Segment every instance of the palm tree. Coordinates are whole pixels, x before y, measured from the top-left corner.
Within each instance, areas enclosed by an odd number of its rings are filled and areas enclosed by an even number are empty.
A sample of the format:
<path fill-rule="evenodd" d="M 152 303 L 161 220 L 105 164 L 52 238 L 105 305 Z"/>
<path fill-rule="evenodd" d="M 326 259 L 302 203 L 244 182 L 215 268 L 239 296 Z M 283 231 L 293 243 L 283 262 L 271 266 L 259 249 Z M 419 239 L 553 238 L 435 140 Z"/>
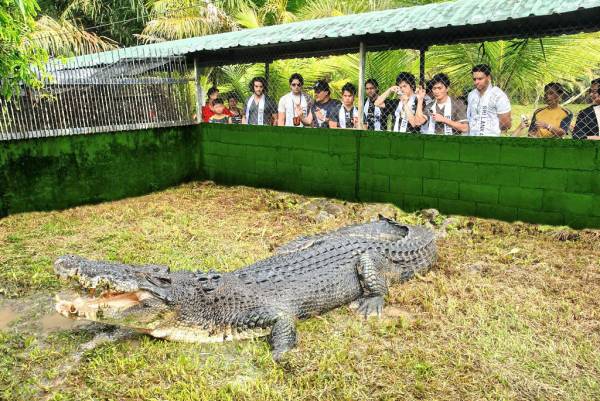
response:
<path fill-rule="evenodd" d="M 458 90 L 471 87 L 470 69 L 474 64 L 485 63 L 491 66 L 495 83 L 506 91 L 515 102 L 530 102 L 539 97 L 545 83 L 552 81 L 566 82 L 572 84 L 593 74 L 593 69 L 600 67 L 600 34 L 594 33 L 534 39 L 522 39 L 507 41 L 486 42 L 481 44 L 465 44 L 446 46 L 433 46 L 427 54 L 428 73 L 431 75 L 438 72 L 446 72 L 453 82 L 453 87 Z"/>

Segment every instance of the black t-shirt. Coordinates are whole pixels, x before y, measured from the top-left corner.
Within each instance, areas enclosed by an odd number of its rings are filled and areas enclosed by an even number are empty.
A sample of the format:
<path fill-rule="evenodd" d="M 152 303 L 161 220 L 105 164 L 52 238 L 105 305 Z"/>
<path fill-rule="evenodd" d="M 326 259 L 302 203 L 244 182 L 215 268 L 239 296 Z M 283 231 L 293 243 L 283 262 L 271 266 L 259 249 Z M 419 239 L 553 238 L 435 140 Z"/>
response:
<path fill-rule="evenodd" d="M 341 104 L 338 100 L 330 99 L 327 102 L 321 103 L 316 102 L 312 105 L 311 110 L 313 120 L 312 121 L 312 126 L 320 128 L 329 128 L 329 124 L 328 121 L 338 122 L 339 116 L 339 109 Z M 319 121 L 317 118 L 316 112 L 319 108 L 325 116 L 326 120 L 324 121 Z"/>

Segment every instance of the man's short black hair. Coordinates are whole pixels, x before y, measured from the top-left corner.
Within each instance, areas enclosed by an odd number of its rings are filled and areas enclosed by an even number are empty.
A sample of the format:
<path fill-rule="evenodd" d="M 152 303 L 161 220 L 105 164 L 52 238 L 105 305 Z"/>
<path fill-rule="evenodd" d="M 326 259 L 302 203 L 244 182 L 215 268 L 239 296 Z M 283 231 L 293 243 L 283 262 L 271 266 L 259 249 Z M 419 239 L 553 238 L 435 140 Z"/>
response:
<path fill-rule="evenodd" d="M 600 96 L 600 78 L 597 78 L 593 80 L 592 79 L 590 87 L 594 85 L 598 85 L 599 87 L 597 91 L 597 92 Z"/>
<path fill-rule="evenodd" d="M 433 80 L 428 80 L 427 82 L 426 80 L 425 87 L 427 93 L 428 93 L 432 91 L 432 88 L 434 84 L 432 81 Z"/>
<path fill-rule="evenodd" d="M 370 84 L 374 86 L 377 90 L 379 87 L 379 85 L 377 80 L 373 78 L 370 78 L 365 81 L 365 87 L 368 84 Z"/>
<path fill-rule="evenodd" d="M 316 93 L 320 93 L 321 91 L 325 91 L 331 94 L 331 90 L 329 85 L 327 81 L 325 80 L 319 80 L 314 84 L 313 89 L 315 92 Z"/>
<path fill-rule="evenodd" d="M 342 87 L 341 91 L 343 95 L 344 92 L 348 92 L 352 94 L 353 96 L 356 95 L 356 88 L 352 83 L 348 82 Z"/>
<path fill-rule="evenodd" d="M 213 94 L 217 92 L 219 92 L 218 88 L 214 86 L 210 88 L 209 88 L 207 92 L 207 96 L 209 97 Z"/>
<path fill-rule="evenodd" d="M 254 83 L 256 82 L 260 82 L 263 86 L 263 93 L 267 93 L 268 89 L 268 85 L 266 79 L 263 77 L 253 77 L 249 84 L 249 89 L 252 94 L 254 91 Z"/>
<path fill-rule="evenodd" d="M 414 92 L 416 89 L 416 80 L 414 75 L 408 72 L 401 72 L 397 77 L 395 82 L 397 86 L 398 85 L 403 81 L 407 83 L 412 89 Z"/>
<path fill-rule="evenodd" d="M 479 64 L 472 67 L 472 73 L 479 72 L 483 72 L 486 76 L 490 76 L 491 74 L 491 69 L 489 65 L 485 64 Z"/>
<path fill-rule="evenodd" d="M 430 81 L 428 82 L 428 86 L 430 85 L 431 88 L 438 83 L 444 84 L 443 85 L 447 88 L 449 88 L 451 83 L 450 79 L 447 75 L 443 73 L 439 73 L 439 74 L 434 75 Z"/>
<path fill-rule="evenodd" d="M 290 76 L 289 80 L 289 84 L 291 84 L 294 80 L 298 80 L 302 86 L 303 84 L 304 86 L 304 80 L 302 76 L 298 73 L 294 73 Z"/>
<path fill-rule="evenodd" d="M 594 84 L 600 85 L 600 78 L 597 78 L 591 81 L 591 85 L 596 85 Z"/>
<path fill-rule="evenodd" d="M 213 102 L 213 106 L 219 104 L 224 105 L 224 103 L 223 99 L 219 97 L 220 98 L 216 98 Z"/>
<path fill-rule="evenodd" d="M 547 84 L 546 84 L 544 88 L 544 92 L 545 92 L 551 89 L 555 91 L 558 95 L 562 97 L 566 94 L 566 90 L 565 89 L 560 83 L 555 82 L 551 82 Z"/>

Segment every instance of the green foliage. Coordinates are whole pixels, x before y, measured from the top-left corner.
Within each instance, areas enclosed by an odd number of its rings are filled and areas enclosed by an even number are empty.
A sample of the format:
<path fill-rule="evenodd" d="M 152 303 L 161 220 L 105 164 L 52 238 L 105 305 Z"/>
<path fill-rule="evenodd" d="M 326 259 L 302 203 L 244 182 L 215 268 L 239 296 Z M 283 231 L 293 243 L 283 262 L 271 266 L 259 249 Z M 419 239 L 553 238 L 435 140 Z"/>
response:
<path fill-rule="evenodd" d="M 32 65 L 41 69 L 46 58 L 45 52 L 37 47 L 24 44 L 25 38 L 31 33 L 33 25 L 33 19 L 39 9 L 36 0 L 0 0 L 0 96 L 8 98 L 20 92 L 20 85 L 38 86 L 40 82 L 36 73 L 31 67 Z"/>

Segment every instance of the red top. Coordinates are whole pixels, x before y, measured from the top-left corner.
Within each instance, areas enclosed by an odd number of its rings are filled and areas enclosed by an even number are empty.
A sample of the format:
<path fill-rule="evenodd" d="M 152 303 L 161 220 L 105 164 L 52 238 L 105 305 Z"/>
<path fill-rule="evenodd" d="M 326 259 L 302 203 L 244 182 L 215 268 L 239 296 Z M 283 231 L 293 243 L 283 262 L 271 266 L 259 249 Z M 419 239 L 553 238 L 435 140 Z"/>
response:
<path fill-rule="evenodd" d="M 207 103 L 206 105 L 202 107 L 202 121 L 204 122 L 208 122 L 211 116 L 215 114 L 215 113 L 210 107 Z M 232 115 L 231 111 L 227 108 L 224 108 L 223 114 L 230 116 Z"/>

